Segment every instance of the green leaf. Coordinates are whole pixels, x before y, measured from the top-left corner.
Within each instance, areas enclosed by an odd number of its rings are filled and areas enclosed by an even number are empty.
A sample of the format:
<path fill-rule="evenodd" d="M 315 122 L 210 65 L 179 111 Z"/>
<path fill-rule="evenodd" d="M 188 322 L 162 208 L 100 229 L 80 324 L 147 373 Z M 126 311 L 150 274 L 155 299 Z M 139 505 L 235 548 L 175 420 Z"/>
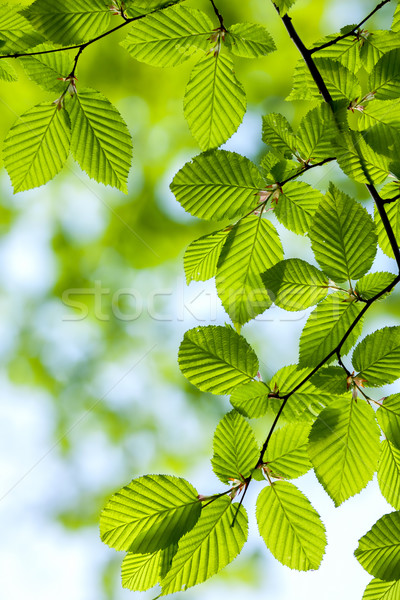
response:
<path fill-rule="evenodd" d="M 210 47 L 209 39 L 213 29 L 213 24 L 203 11 L 182 6 L 173 6 L 147 16 L 143 19 L 134 22 L 127 37 L 121 43 L 135 59 L 151 65 L 162 67 L 179 65 L 200 49 L 207 51 Z"/>
<path fill-rule="evenodd" d="M 225 38 L 225 44 L 234 55 L 246 58 L 255 58 L 264 56 L 276 50 L 276 47 L 272 37 L 264 27 L 258 24 L 241 22 L 230 26 Z"/>
<path fill-rule="evenodd" d="M 378 483 L 383 496 L 395 509 L 400 510 L 400 450 L 389 441 L 386 440 L 381 443 L 382 450 L 378 466 Z"/>
<path fill-rule="evenodd" d="M 235 153 L 219 150 L 199 155 L 185 165 L 175 176 L 171 184 L 171 190 L 185 210 L 194 216 L 211 220 L 221 220 L 237 218 L 256 208 L 259 203 L 259 192 L 263 187 L 263 180 L 256 166 L 248 159 Z"/>
<path fill-rule="evenodd" d="M 60 93 L 64 92 L 69 84 L 59 78 L 65 77 L 71 72 L 71 61 L 69 56 L 64 52 L 49 52 L 55 48 L 52 44 L 41 44 L 32 49 L 32 52 L 48 52 L 49 53 L 33 56 L 21 57 L 20 61 L 26 73 L 30 79 L 39 85 L 45 90 L 56 91 Z"/>
<path fill-rule="evenodd" d="M 383 399 L 382 406 L 378 408 L 376 415 L 380 426 L 387 439 L 391 442 L 398 448 L 400 448 L 400 394 L 394 394 Z"/>
<path fill-rule="evenodd" d="M 24 15 L 29 21 L 33 27 L 43 34 L 50 40 L 65 46 L 79 44 L 97 36 L 106 30 L 110 23 L 111 12 L 107 3 L 103 0 L 64 0 L 60 3 L 53 0 L 36 0 L 24 11 Z"/>
<path fill-rule="evenodd" d="M 273 224 L 269 221 L 260 217 L 252 216 L 242 220 L 230 231 L 219 258 L 216 279 L 217 292 L 226 311 L 234 323 L 244 324 L 271 306 L 271 301 L 261 279 L 261 273 L 283 258 L 283 249 L 277 232 Z"/>
<path fill-rule="evenodd" d="M 258 461 L 259 456 L 259 452 L 256 440 L 252 429 L 245 419 L 237 411 L 233 410 L 225 415 L 218 425 L 214 435 L 213 448 L 212 468 L 216 476 L 224 483 L 229 484 L 232 479 L 240 481 L 244 481 L 250 475 Z"/>
<path fill-rule="evenodd" d="M 361 298 L 365 300 L 368 300 L 373 298 L 392 284 L 396 276 L 394 274 L 387 272 L 379 272 L 375 273 L 370 273 L 361 278 L 357 283 L 355 289 L 356 294 Z M 380 298 L 386 297 L 386 294 Z"/>
<path fill-rule="evenodd" d="M 380 579 L 387 581 L 391 581 L 399 578 L 400 568 L 400 512 L 392 512 L 381 517 L 363 537 L 359 541 L 359 545 L 354 554 L 365 570 L 372 575 Z"/>
<path fill-rule="evenodd" d="M 304 571 L 318 568 L 322 560 L 324 554 L 326 543 L 325 529 L 318 514 L 312 506 L 308 499 L 291 483 L 281 481 L 264 488 L 258 496 L 256 513 L 259 531 L 271 553 L 283 564 L 293 569 Z"/>
<path fill-rule="evenodd" d="M 351 71 L 338 61 L 330 58 L 319 58 L 315 57 L 314 61 L 322 77 L 331 96 L 334 101 L 346 99 L 350 102 L 357 98 L 361 98 L 361 89 L 359 81 L 352 71 Z M 306 100 L 321 99 L 320 92 L 302 58 L 296 65 L 293 77 L 293 88 L 287 100 Z"/>
<path fill-rule="evenodd" d="M 266 383 L 260 381 L 252 381 L 236 387 L 233 391 L 231 395 L 230 401 L 233 407 L 241 414 L 249 418 L 258 418 L 267 414 L 269 408 L 271 403 L 268 397 L 270 390 Z"/>
<path fill-rule="evenodd" d="M 293 6 L 296 1 L 297 0 L 274 0 L 274 4 L 279 8 L 279 12 L 282 17 L 292 6 Z"/>
<path fill-rule="evenodd" d="M 362 36 L 362 43 L 360 51 L 360 56 L 362 63 L 362 65 L 367 72 L 370 73 L 376 64 L 383 55 L 391 50 L 400 46 L 400 35 L 393 31 L 382 30 L 384 31 L 377 31 L 369 32 L 365 35 Z"/>
<path fill-rule="evenodd" d="M 273 184 L 285 181 L 289 178 L 298 176 L 300 170 L 302 169 L 297 161 L 284 159 L 279 152 L 269 151 L 262 158 L 260 164 L 260 168 L 265 180 L 266 184 Z M 268 192 L 275 189 L 277 193 L 281 190 L 277 186 L 271 188 L 267 185 L 265 192 Z"/>
<path fill-rule="evenodd" d="M 189 245 L 184 256 L 184 266 L 187 285 L 192 281 L 204 281 L 212 278 L 216 274 L 218 261 L 221 251 L 229 232 L 230 227 L 222 230 L 203 236 Z"/>
<path fill-rule="evenodd" d="M 380 217 L 378 210 L 376 208 L 375 213 L 375 221 L 377 229 L 378 239 L 379 245 L 383 252 L 388 256 L 394 259 L 394 256 L 392 248 L 384 226 Z M 386 204 L 385 209 L 397 241 L 400 246 L 400 202 L 398 201 Z M 397 196 L 400 192 L 400 187 L 398 182 L 392 182 L 385 186 L 380 192 L 381 197 L 384 199 L 389 199 Z"/>
<path fill-rule="evenodd" d="M 338 133 L 338 131 L 331 108 L 327 104 L 323 104 L 308 112 L 301 121 L 297 133 L 297 149 L 300 156 L 306 163 L 311 162 L 318 162 L 335 155 L 335 145 L 334 141 Z"/>
<path fill-rule="evenodd" d="M 375 92 L 375 98 L 382 100 L 388 100 L 400 97 L 400 69 L 399 65 L 400 59 L 400 49 L 397 48 L 390 51 L 383 55 L 379 60 L 372 71 L 369 78 L 369 86 L 370 90 Z"/>
<path fill-rule="evenodd" d="M 3 157 L 5 166 L 10 176 L 15 192 L 26 190 L 42 185 L 52 179 L 63 167 L 68 157 L 71 133 L 69 118 L 65 110 L 57 110 L 56 105 L 47 102 L 35 106 L 21 116 L 9 131 L 4 142 Z"/>
<path fill-rule="evenodd" d="M 364 110 L 358 121 L 358 129 L 365 130 L 363 134 L 365 140 L 377 153 L 385 155 L 393 160 L 397 160 L 400 152 L 399 132 L 400 130 L 400 101 L 382 101 L 376 100 L 365 105 Z"/>
<path fill-rule="evenodd" d="M 268 463 L 267 466 L 273 477 L 277 475 L 289 479 L 294 479 L 308 472 L 312 465 L 309 459 L 307 450 L 310 428 L 310 424 L 291 423 L 274 432 L 271 437 L 266 451 L 263 458 L 264 463 Z"/>
<path fill-rule="evenodd" d="M 230 327 L 216 326 L 207 326 L 192 329 L 186 332 L 179 351 L 179 365 L 182 372 L 189 381 L 203 391 L 207 391 L 216 394 L 229 394 L 236 386 L 249 381 L 256 376 L 258 369 L 258 360 L 253 350 L 244 338 L 238 334 Z"/>
<path fill-rule="evenodd" d="M 309 439 L 309 455 L 314 467 L 317 478 L 337 506 L 352 496 L 360 492 L 372 478 L 377 466 L 380 442 L 380 432 L 375 420 L 374 412 L 371 406 L 361 400 L 356 401 L 351 398 L 341 397 L 321 412 L 318 418 L 312 427 Z"/>
<path fill-rule="evenodd" d="M 378 387 L 393 382 L 400 377 L 400 326 L 395 327 L 386 327 L 375 332 L 365 337 L 356 347 L 353 354 L 352 361 L 354 368 L 359 372 L 358 377 L 367 380 L 367 387 Z"/>
<path fill-rule="evenodd" d="M 300 259 L 288 259 L 278 263 L 264 273 L 262 278 L 266 288 L 271 298 L 276 305 L 288 311 L 295 311 L 302 310 L 316 304 L 326 296 L 328 289 L 328 278 L 320 271 L 315 267 Z"/>
<path fill-rule="evenodd" d="M 282 155 L 285 157 L 289 158 L 296 152 L 296 138 L 290 125 L 286 118 L 282 115 L 278 113 L 272 113 L 263 117 L 262 136 L 264 143 L 272 147 L 272 150 L 278 151 L 278 155 Z"/>
<path fill-rule="evenodd" d="M 215 56 L 211 52 L 202 58 L 193 70 L 185 92 L 184 101 L 184 113 L 191 132 L 202 150 L 206 150 L 218 147 L 229 139 L 237 129 L 241 123 L 246 110 L 246 98 L 244 90 L 234 74 L 232 61 L 229 57 L 219 53 Z"/>
<path fill-rule="evenodd" d="M 247 516 L 243 505 L 239 509 L 233 528 L 232 522 L 237 510 L 237 505 L 231 503 L 230 499 L 226 497 L 221 497 L 203 508 L 200 519 L 195 527 L 180 541 L 178 551 L 174 557 L 170 569 L 161 583 L 163 595 L 169 594 L 186 589 L 204 581 L 218 572 L 233 560 L 240 552 L 247 538 Z"/>
<path fill-rule="evenodd" d="M 400 32 L 400 5 L 398 2 L 394 13 L 391 29 L 395 32 Z"/>
<path fill-rule="evenodd" d="M 400 581 L 391 581 L 387 582 L 374 578 L 367 586 L 364 593 L 362 600 L 398 600 L 400 592 Z"/>
<path fill-rule="evenodd" d="M 343 395 L 348 391 L 347 376 L 342 367 L 336 366 L 330 366 L 319 369 L 317 373 L 311 378 L 311 383 L 315 386 L 336 395 Z"/>
<path fill-rule="evenodd" d="M 283 186 L 283 190 L 277 201 L 274 211 L 277 218 L 286 228 L 297 234 L 303 234 L 309 231 L 314 214 L 323 196 L 319 191 L 314 189 L 306 183 L 297 181 L 291 181 Z"/>
<path fill-rule="evenodd" d="M 350 71 L 356 73 L 360 67 L 360 42 L 356 35 L 352 35 L 340 40 L 339 40 L 330 46 L 319 50 L 316 55 L 319 58 L 329 58 L 338 61 Z M 312 46 L 317 47 L 334 40 L 341 35 L 341 33 L 333 33 L 321 39 Z"/>
<path fill-rule="evenodd" d="M 18 79 L 17 74 L 15 70 L 12 65 L 8 62 L 4 60 L 1 60 L 0 65 L 0 79 L 4 81 L 11 82 L 15 81 Z"/>
<path fill-rule="evenodd" d="M 397 600 L 400 592 L 400 581 L 391 581 L 387 582 L 374 578 L 368 585 L 364 592 L 362 600 Z"/>
<path fill-rule="evenodd" d="M 71 151 L 75 159 L 91 178 L 97 181 L 117 188 L 127 194 L 127 179 L 131 164 L 132 156 L 132 141 L 127 127 L 118 110 L 112 105 L 108 99 L 98 92 L 93 90 L 88 90 L 75 95 L 70 100 L 68 106 L 72 127 Z"/>
<path fill-rule="evenodd" d="M 358 279 L 366 273 L 372 265 L 377 251 L 377 237 L 373 220 L 365 209 L 356 201 L 331 184 L 329 191 L 325 198 L 319 205 L 314 217 L 312 226 L 309 233 L 313 251 L 316 259 L 325 273 L 336 282 L 350 281 L 352 279 Z"/>
<path fill-rule="evenodd" d="M 165 548 L 177 542 L 183 535 L 194 527 L 199 518 L 201 511 L 201 504 L 198 498 L 198 494 L 194 487 L 182 478 L 164 475 L 147 475 L 134 480 L 111 497 L 102 512 L 100 519 L 100 534 L 103 542 L 117 550 L 128 550 L 134 553 L 148 554 Z"/>
<path fill-rule="evenodd" d="M 300 337 L 300 366 L 316 366 L 334 350 L 342 340 L 344 336 L 361 311 L 363 304 L 349 301 L 349 296 L 339 291 L 330 295 L 317 305 L 308 319 Z M 342 347 L 342 355 L 347 354 L 361 333 L 362 327 L 362 319 L 357 324 L 351 332 Z M 332 356 L 330 361 L 336 357 Z"/>
<path fill-rule="evenodd" d="M 24 16 L 19 12 L 23 6 L 8 3 L 0 5 L 0 38 L 3 43 L 0 49 L 0 55 L 7 55 L 22 52 L 33 47 L 42 41 L 42 36 L 34 30 L 32 26 Z"/>
<path fill-rule="evenodd" d="M 161 575 L 161 570 L 164 562 L 172 559 L 174 553 L 178 546 L 172 545 L 163 550 L 156 551 L 150 554 L 140 554 L 128 553 L 123 560 L 121 569 L 122 581 L 122 586 L 133 591 L 145 591 L 152 588 L 160 581 Z"/>
<path fill-rule="evenodd" d="M 312 369 L 300 369 L 295 365 L 290 365 L 282 368 L 274 375 L 270 382 L 269 386 L 273 391 L 283 396 L 289 393 L 299 385 L 299 389 L 291 395 L 290 400 L 286 405 L 283 412 L 282 418 L 288 422 L 299 421 L 314 421 L 318 414 L 335 399 L 335 395 L 331 391 L 317 387 L 309 380 L 305 381 Z M 276 399 L 276 406 L 278 410 L 281 405 L 282 400 Z M 271 397 L 270 402 L 274 401 Z"/>
<path fill-rule="evenodd" d="M 341 134 L 337 140 L 337 161 L 344 173 L 359 183 L 370 184 L 378 184 L 383 182 L 387 177 L 389 173 L 389 168 L 387 158 L 380 154 L 378 154 L 369 146 L 360 132 L 350 131 L 351 132 Z"/>

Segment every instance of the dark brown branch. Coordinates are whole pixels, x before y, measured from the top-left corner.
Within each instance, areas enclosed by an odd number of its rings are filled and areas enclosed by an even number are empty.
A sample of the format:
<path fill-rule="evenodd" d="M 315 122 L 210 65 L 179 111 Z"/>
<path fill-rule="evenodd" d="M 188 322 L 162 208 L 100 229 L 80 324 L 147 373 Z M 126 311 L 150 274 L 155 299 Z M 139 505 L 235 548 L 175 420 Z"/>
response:
<path fill-rule="evenodd" d="M 256 468 L 263 464 L 263 458 L 268 446 L 271 436 L 274 431 L 285 406 L 291 396 L 295 393 L 317 373 L 319 369 L 323 366 L 334 356 L 339 356 L 342 348 L 348 338 L 356 326 L 364 316 L 369 309 L 375 302 L 393 289 L 400 281 L 400 273 L 386 288 L 378 293 L 372 298 L 366 301 L 363 308 L 346 331 L 338 345 L 323 359 L 313 368 L 311 372 L 288 393 L 284 395 L 274 396 L 283 400 L 282 404 L 269 431 L 266 441 L 264 442 Z"/>
<path fill-rule="evenodd" d="M 394 202 L 400 199 L 400 194 L 399 194 L 394 197 L 389 199 L 382 199 L 382 202 L 385 206 L 385 204 L 389 204 Z"/>
<path fill-rule="evenodd" d="M 298 49 L 304 60 L 325 102 L 332 106 L 333 100 L 319 71 L 312 57 L 312 52 L 306 47 L 292 24 L 292 19 L 286 14 L 280 17 L 290 37 Z M 275 5 L 274 5 L 279 15 L 279 8 Z"/>
<path fill-rule="evenodd" d="M 317 47 L 315 47 L 310 50 L 310 54 L 312 54 L 326 48 L 331 46 L 346 38 L 356 34 L 357 30 L 378 11 L 391 0 L 384 0 L 378 4 L 361 22 L 348 32 L 345 34 L 338 36 L 332 40 L 321 45 Z"/>
<path fill-rule="evenodd" d="M 388 217 L 384 205 L 384 201 L 379 194 L 376 189 L 372 184 L 365 184 L 372 197 L 376 205 L 387 235 L 399 270 L 400 272 L 400 252 L 399 245 Z"/>
<path fill-rule="evenodd" d="M 224 22 L 223 18 L 218 9 L 214 1 L 215 0 L 210 0 L 211 3 L 215 13 L 220 23 L 220 28 L 221 26 L 222 31 L 226 31 L 225 27 L 224 26 Z"/>
<path fill-rule="evenodd" d="M 334 157 L 330 157 L 332 158 L 327 158 L 317 163 L 312 164 L 308 164 L 306 165 L 295 174 L 280 182 L 276 182 L 281 186 L 282 186 L 294 179 L 295 179 L 308 171 L 313 168 L 317 167 L 322 166 L 327 163 L 328 163 L 333 161 L 337 159 Z"/>

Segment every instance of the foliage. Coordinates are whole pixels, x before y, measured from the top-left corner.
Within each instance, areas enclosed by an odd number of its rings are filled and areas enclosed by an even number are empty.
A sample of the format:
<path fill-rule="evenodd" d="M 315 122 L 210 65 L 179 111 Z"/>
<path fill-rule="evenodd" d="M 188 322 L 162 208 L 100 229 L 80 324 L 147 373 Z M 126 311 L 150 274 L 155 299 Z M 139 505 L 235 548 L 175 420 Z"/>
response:
<path fill-rule="evenodd" d="M 301 54 L 289 100 L 306 100 L 308 109 L 295 131 L 284 115 L 274 112 L 264 116 L 262 134 L 266 150 L 258 165 L 242 155 L 219 148 L 238 129 L 246 110 L 246 94 L 234 71 L 234 58 L 258 58 L 277 50 L 271 35 L 261 24 L 239 23 L 227 27 L 215 2 L 211 0 L 213 22 L 205 12 L 183 5 L 182 0 L 115 2 L 111 7 L 101 0 L 56 3 L 36 0 L 24 10 L 15 9 L 11 20 L 7 8 L 0 7 L 0 77 L 9 83 L 18 77 L 9 60 L 17 57 L 28 76 L 56 97 L 27 110 L 10 129 L 4 141 L 3 159 L 16 193 L 44 184 L 61 172 L 70 154 L 90 178 L 125 192 L 132 158 L 132 140 L 122 115 L 101 92 L 80 88 L 76 73 L 85 49 L 117 30 L 128 33 L 121 43 L 133 58 L 156 67 L 176 66 L 192 58 L 196 59 L 184 96 L 184 114 L 192 134 L 202 151 L 176 173 L 170 187 L 182 207 L 192 216 L 222 223 L 219 229 L 189 244 L 184 261 L 187 282 L 215 278 L 218 295 L 233 325 L 197 327 L 186 332 L 179 351 L 179 366 L 186 379 L 201 391 L 231 396 L 232 410 L 221 419 L 214 436 L 212 469 L 227 490 L 204 497 L 186 480 L 168 475 L 146 475 L 135 479 L 110 498 L 100 517 L 101 539 L 115 549 L 128 551 L 122 566 L 122 585 L 137 592 L 161 584 L 161 596 L 186 589 L 216 574 L 239 554 L 247 538 L 247 514 L 242 502 L 250 485 L 257 481 L 265 483 L 257 498 L 256 512 L 259 531 L 271 553 L 284 565 L 303 571 L 319 568 L 326 546 L 325 527 L 313 505 L 291 481 L 311 469 L 336 506 L 363 490 L 377 470 L 380 490 L 396 511 L 383 516 L 360 541 L 355 556 L 373 578 L 363 598 L 394 598 L 398 592 L 400 553 L 400 414 L 398 394 L 375 401 L 362 388 L 379 388 L 400 378 L 400 326 L 385 326 L 360 340 L 365 315 L 393 292 L 400 281 L 399 216 L 398 106 L 400 95 L 399 4 L 390 31 L 378 32 L 363 30 L 364 23 L 391 0 L 384 0 L 357 26 L 352 25 L 306 48 L 289 15 L 295 0 L 275 0 L 276 12 Z M 287 311 L 312 310 L 300 338 L 298 365 L 283 366 L 268 382 L 262 382 L 257 354 L 241 334 L 241 327 L 274 304 Z M 332 182 L 326 194 L 298 178 L 335 161 L 351 181 L 365 185 L 375 205 L 375 216 Z M 275 217 L 289 232 L 308 236 L 317 266 L 297 257 L 285 259 L 279 235 L 273 221 Z M 395 273 L 372 271 L 378 246 L 396 262 Z M 261 446 L 249 421 L 272 413 L 272 424 Z M 118 18 L 118 24 L 110 28 L 111 13 Z"/>

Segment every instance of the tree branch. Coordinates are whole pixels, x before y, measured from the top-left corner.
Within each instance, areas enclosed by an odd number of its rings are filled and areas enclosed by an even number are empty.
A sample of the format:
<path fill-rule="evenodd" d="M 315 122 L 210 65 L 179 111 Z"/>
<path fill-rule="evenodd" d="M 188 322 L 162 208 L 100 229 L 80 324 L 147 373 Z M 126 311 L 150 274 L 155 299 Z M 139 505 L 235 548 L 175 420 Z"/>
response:
<path fill-rule="evenodd" d="M 372 197 L 376 205 L 387 235 L 395 258 L 399 271 L 400 273 L 400 252 L 399 245 L 388 217 L 384 205 L 384 201 L 379 194 L 373 184 L 365 184 Z"/>
<path fill-rule="evenodd" d="M 319 71 L 312 57 L 312 53 L 304 44 L 294 27 L 291 19 L 288 14 L 281 16 L 279 9 L 274 3 L 274 5 L 290 37 L 298 49 L 304 60 L 325 102 L 332 106 L 333 100 Z"/>
<path fill-rule="evenodd" d="M 310 54 L 312 54 L 326 48 L 331 46 L 348 37 L 355 34 L 360 27 L 385 5 L 391 0 L 384 0 L 378 4 L 361 22 L 348 32 L 345 34 L 338 36 L 334 39 L 310 50 Z"/>
<path fill-rule="evenodd" d="M 295 174 L 280 182 L 276 182 L 281 186 L 282 186 L 294 179 L 295 179 L 311 169 L 317 167 L 322 166 L 329 162 L 336 160 L 335 156 L 330 158 L 327 158 L 317 163 L 304 165 L 304 167 Z"/>
<path fill-rule="evenodd" d="M 215 13 L 220 23 L 220 28 L 221 26 L 222 31 L 226 31 L 225 27 L 224 26 L 224 22 L 223 18 L 218 9 L 214 1 L 215 0 L 210 0 L 211 3 Z"/>

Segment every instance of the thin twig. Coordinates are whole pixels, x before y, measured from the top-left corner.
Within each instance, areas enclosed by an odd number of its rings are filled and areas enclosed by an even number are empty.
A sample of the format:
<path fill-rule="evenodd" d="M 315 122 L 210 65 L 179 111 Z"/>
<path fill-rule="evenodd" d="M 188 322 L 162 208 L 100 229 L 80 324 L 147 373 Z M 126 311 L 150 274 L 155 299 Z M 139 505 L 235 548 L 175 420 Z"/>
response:
<path fill-rule="evenodd" d="M 399 244 L 397 240 L 384 206 L 384 201 L 379 194 L 376 189 L 374 185 L 370 184 L 365 184 L 372 197 L 376 205 L 383 224 L 391 246 L 399 271 L 400 271 L 400 253 Z"/>
<path fill-rule="evenodd" d="M 382 199 L 382 203 L 385 204 L 389 204 L 394 202 L 400 199 L 400 194 L 399 194 L 394 197 L 389 199 Z"/>
<path fill-rule="evenodd" d="M 348 37 L 355 34 L 360 27 L 385 5 L 391 0 L 384 0 L 378 4 L 361 22 L 348 32 L 345 34 L 338 36 L 332 40 L 321 45 L 317 47 L 310 49 L 310 54 L 312 54 L 326 48 L 331 46 Z"/>
<path fill-rule="evenodd" d="M 317 163 L 305 165 L 304 167 L 295 174 L 280 182 L 278 182 L 280 186 L 282 186 L 292 180 L 302 175 L 311 169 L 317 167 L 322 166 L 329 162 L 336 160 L 336 159 L 337 158 L 333 157 L 332 158 L 328 158 L 321 161 Z"/>
<path fill-rule="evenodd" d="M 226 30 L 224 26 L 224 22 L 223 18 L 218 9 L 214 1 L 215 0 L 210 0 L 211 3 L 215 13 L 220 23 L 220 26 L 223 31 L 227 31 Z"/>

